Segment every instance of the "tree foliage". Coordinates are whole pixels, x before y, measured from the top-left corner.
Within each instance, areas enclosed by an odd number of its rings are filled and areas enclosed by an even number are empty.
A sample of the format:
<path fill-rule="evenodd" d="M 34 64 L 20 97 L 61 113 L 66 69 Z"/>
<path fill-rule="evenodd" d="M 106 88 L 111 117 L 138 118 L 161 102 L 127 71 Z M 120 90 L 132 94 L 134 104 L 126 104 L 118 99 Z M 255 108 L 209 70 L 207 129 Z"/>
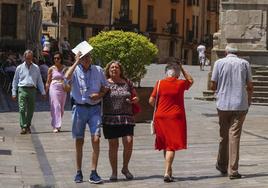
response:
<path fill-rule="evenodd" d="M 155 58 L 158 51 L 157 47 L 152 43 L 144 36 L 136 33 L 131 32 L 117 31 L 110 31 L 106 32 L 100 32 L 97 36 L 90 38 L 89 42 L 93 47 L 93 55 L 94 62 L 99 62 L 102 67 L 104 67 L 112 60 L 119 60 L 123 66 L 125 71 L 126 76 L 134 82 L 140 82 L 141 78 L 143 78 L 146 73 L 146 66 L 152 63 L 154 58 Z"/>

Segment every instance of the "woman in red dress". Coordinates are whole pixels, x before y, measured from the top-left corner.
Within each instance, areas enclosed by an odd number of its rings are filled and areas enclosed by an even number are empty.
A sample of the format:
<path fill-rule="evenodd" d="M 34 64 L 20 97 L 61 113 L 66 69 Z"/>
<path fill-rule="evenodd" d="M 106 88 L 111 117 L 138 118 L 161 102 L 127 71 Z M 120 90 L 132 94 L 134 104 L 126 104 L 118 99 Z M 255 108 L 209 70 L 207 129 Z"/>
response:
<path fill-rule="evenodd" d="M 186 118 L 184 104 L 184 91 L 189 89 L 193 83 L 193 79 L 184 69 L 181 64 L 171 63 L 166 66 L 165 71 L 167 77 L 157 82 L 149 100 L 150 105 L 154 106 L 156 101 L 156 109 L 154 119 L 156 137 L 155 142 L 155 149 L 160 150 L 164 150 L 165 164 L 165 169 L 164 182 L 173 182 L 172 173 L 172 163 L 175 156 L 175 150 L 187 149 L 187 137 Z M 180 75 L 180 70 L 186 80 L 182 80 L 178 79 Z"/>

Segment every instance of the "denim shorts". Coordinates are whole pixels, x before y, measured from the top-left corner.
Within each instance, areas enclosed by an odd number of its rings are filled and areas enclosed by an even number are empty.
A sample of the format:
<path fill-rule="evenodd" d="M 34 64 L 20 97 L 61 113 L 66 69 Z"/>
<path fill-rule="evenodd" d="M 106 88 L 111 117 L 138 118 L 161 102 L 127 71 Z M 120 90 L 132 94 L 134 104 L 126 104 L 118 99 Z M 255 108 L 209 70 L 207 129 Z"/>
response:
<path fill-rule="evenodd" d="M 88 125 L 89 130 L 92 136 L 101 136 L 101 125 L 102 121 L 101 114 L 101 105 L 98 105 L 89 107 L 85 106 L 73 105 L 72 110 L 72 134 L 74 139 L 84 138 L 85 133 L 86 125 Z"/>

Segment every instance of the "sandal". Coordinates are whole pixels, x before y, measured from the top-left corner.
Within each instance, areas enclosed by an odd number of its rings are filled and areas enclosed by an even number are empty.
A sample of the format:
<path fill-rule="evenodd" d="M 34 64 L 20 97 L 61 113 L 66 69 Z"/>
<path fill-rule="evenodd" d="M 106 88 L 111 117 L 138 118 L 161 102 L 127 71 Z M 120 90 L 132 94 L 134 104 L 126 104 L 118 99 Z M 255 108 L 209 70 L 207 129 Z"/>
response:
<path fill-rule="evenodd" d="M 123 170 L 122 168 L 121 172 L 124 176 L 125 174 L 126 179 L 131 180 L 135 177 L 128 171 L 130 170 Z"/>
<path fill-rule="evenodd" d="M 117 181 L 118 179 L 117 180 L 117 175 L 111 175 L 110 177 L 110 181 Z"/>
<path fill-rule="evenodd" d="M 165 175 L 163 180 L 165 181 L 163 182 L 169 183 L 174 181 L 173 177 L 169 176 L 170 175 Z"/>

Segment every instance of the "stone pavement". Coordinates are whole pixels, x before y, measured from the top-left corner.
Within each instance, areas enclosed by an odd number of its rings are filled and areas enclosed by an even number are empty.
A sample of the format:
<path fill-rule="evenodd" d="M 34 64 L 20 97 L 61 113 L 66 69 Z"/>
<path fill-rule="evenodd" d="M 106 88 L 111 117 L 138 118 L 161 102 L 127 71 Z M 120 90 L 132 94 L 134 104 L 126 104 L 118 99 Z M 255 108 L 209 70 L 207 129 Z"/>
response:
<path fill-rule="evenodd" d="M 63 132 L 57 134 L 53 134 L 50 126 L 50 115 L 43 102 L 40 110 L 34 114 L 33 125 L 33 130 L 31 135 L 19 135 L 18 112 L 10 112 L 0 113 L 0 157 L 0 188 L 12 188 L 23 187 L 27 188 L 50 187 L 69 188 L 76 187 L 80 188 L 89 187 L 106 187 L 110 188 L 125 187 L 191 187 L 205 188 L 246 187 L 268 188 L 268 129 L 267 125 L 268 119 L 268 107 L 256 106 L 251 107 L 245 122 L 241 140 L 240 157 L 240 172 L 244 177 L 239 180 L 230 180 L 226 177 L 222 177 L 215 169 L 215 163 L 218 146 L 218 123 L 214 102 L 200 101 L 192 99 L 194 97 L 200 95 L 202 92 L 207 71 L 200 72 L 198 67 L 189 67 L 187 68 L 195 78 L 195 84 L 191 90 L 187 93 L 185 101 L 188 126 L 188 150 L 177 151 L 173 169 L 173 173 L 177 182 L 168 184 L 163 183 L 162 176 L 164 172 L 163 156 L 162 152 L 153 150 L 154 137 L 149 134 L 149 123 L 138 123 L 135 129 L 134 149 L 130 164 L 130 169 L 136 178 L 131 181 L 126 181 L 120 173 L 122 165 L 122 146 L 120 145 L 118 170 L 119 174 L 119 182 L 108 182 L 111 171 L 108 159 L 108 143 L 103 137 L 101 140 L 101 150 L 98 171 L 105 181 L 103 185 L 93 185 L 85 181 L 81 184 L 74 184 L 73 179 L 75 171 L 75 160 L 73 139 L 71 137 L 71 112 L 66 110 L 63 122 Z M 87 180 L 90 172 L 90 165 L 91 147 L 89 135 L 87 133 L 85 144 L 83 166 L 84 179 Z M 150 74 L 161 75 L 163 66 L 153 65 L 145 78 L 150 82 Z M 156 79 L 151 78 L 152 86 Z M 143 85 L 148 82 L 142 82 Z"/>

